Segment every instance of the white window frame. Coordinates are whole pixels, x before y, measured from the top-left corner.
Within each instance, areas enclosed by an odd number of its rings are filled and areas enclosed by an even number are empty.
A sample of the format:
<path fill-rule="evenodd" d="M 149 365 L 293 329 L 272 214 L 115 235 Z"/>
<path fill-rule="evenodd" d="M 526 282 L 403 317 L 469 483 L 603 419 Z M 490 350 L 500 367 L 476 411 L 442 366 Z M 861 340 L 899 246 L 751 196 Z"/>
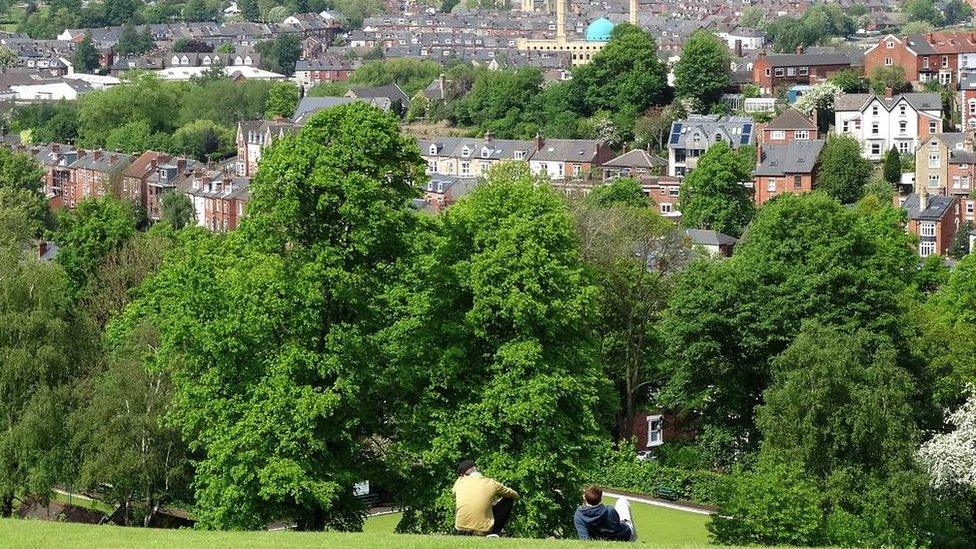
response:
<path fill-rule="evenodd" d="M 794 139 L 797 140 L 808 140 L 809 138 L 809 131 L 807 130 L 795 130 L 794 133 Z"/>
<path fill-rule="evenodd" d="M 936 245 L 934 241 L 924 241 L 919 243 L 919 255 L 924 258 L 929 256 L 935 254 L 936 250 L 935 247 Z"/>
<path fill-rule="evenodd" d="M 785 139 L 785 131 L 781 130 L 772 130 L 771 133 L 771 139 L 776 140 L 781 140 Z"/>
<path fill-rule="evenodd" d="M 660 415 L 649 415 L 647 418 L 647 448 L 656 447 L 662 445 L 664 442 L 663 417 Z"/>

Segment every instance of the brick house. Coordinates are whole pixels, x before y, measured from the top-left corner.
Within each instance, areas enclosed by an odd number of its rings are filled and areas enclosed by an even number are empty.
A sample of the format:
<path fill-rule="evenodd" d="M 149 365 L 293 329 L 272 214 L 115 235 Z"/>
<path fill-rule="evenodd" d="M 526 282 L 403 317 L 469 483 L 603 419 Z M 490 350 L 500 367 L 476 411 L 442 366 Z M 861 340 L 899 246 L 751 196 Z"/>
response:
<path fill-rule="evenodd" d="M 155 220 L 159 219 L 159 181 L 173 170 L 180 172 L 185 170 L 188 162 L 186 158 L 175 158 L 170 154 L 154 151 L 146 151 L 132 162 L 123 173 L 121 196 L 138 204 L 147 211 L 150 219 Z M 150 179 L 154 182 L 152 198 L 150 196 Z M 195 160 L 189 163 L 196 164 Z"/>
<path fill-rule="evenodd" d="M 958 72 L 961 66 L 966 65 L 976 68 L 976 57 L 971 60 L 965 59 L 976 54 L 976 33 L 964 32 L 932 32 L 908 36 L 900 38 L 890 34 L 880 39 L 878 43 L 865 52 L 865 71 L 869 76 L 875 68 L 898 66 L 904 67 L 907 80 L 911 82 L 924 82 L 936 80 L 945 85 L 958 82 Z M 959 63 L 963 55 L 963 65 Z"/>
<path fill-rule="evenodd" d="M 119 197 L 121 193 L 123 173 L 133 160 L 133 156 L 128 154 L 96 150 L 78 158 L 71 166 L 71 179 L 63 188 L 64 205 L 70 208 L 75 206 L 84 199 L 101 197 L 108 195 Z"/>
<path fill-rule="evenodd" d="M 458 201 L 458 199 L 472 191 L 478 184 L 478 178 L 463 178 L 463 177 L 434 174 L 423 188 L 425 205 L 432 211 L 439 212 Z"/>
<path fill-rule="evenodd" d="M 668 165 L 667 160 L 653 155 L 642 149 L 634 149 L 611 159 L 603 163 L 603 176 L 604 180 L 620 177 L 631 177 L 639 179 L 651 176 L 663 175 Z"/>
<path fill-rule="evenodd" d="M 976 71 L 961 71 L 959 83 L 958 102 L 961 116 L 960 121 L 962 129 L 971 131 L 976 130 Z"/>
<path fill-rule="evenodd" d="M 599 173 L 594 180 L 594 169 L 601 167 L 603 163 L 617 156 L 603 140 L 547 139 L 537 136 L 535 140 L 535 151 L 529 159 L 530 170 L 537 175 L 545 175 L 551 180 L 554 187 L 568 194 L 581 193 L 585 194 L 588 190 L 601 181 Z"/>
<path fill-rule="evenodd" d="M 181 184 L 181 189 L 191 198 L 194 208 L 197 224 L 214 232 L 224 232 L 236 229 L 245 214 L 249 196 L 249 179 L 226 172 L 201 169 L 197 169 L 188 177 L 186 182 Z"/>
<path fill-rule="evenodd" d="M 855 137 L 862 144 L 862 157 L 878 161 L 890 148 L 895 147 L 902 154 L 912 154 L 919 144 L 931 135 L 942 132 L 942 102 L 939 93 L 909 93 L 893 95 L 889 88 L 883 96 L 871 94 L 840 94 L 835 100 L 835 132 Z"/>
<path fill-rule="evenodd" d="M 787 193 L 803 193 L 812 191 L 816 183 L 816 173 L 819 163 L 819 157 L 825 143 L 824 140 L 816 139 L 812 140 L 798 140 L 776 144 L 758 144 L 757 149 L 757 165 L 754 171 L 754 195 L 756 204 L 762 204 L 775 197 Z"/>
<path fill-rule="evenodd" d="M 289 120 L 281 119 L 263 120 L 243 121 L 239 122 L 236 139 L 237 155 L 238 162 L 237 167 L 237 176 L 253 177 L 257 171 L 259 163 L 263 150 L 277 140 L 295 129 L 295 124 Z"/>
<path fill-rule="evenodd" d="M 734 150 L 742 146 L 755 144 L 755 122 L 750 118 L 738 116 L 712 115 L 691 115 L 685 119 L 676 121 L 672 123 L 668 144 L 668 175 L 672 176 L 683 177 L 697 165 L 697 160 L 713 145 L 721 141 L 728 143 Z"/>
<path fill-rule="evenodd" d="M 912 193 L 905 198 L 901 205 L 906 210 L 908 219 L 906 230 L 918 238 L 918 254 L 923 258 L 933 254 L 942 256 L 946 254 L 961 224 L 959 201 L 956 196 L 930 195 L 923 186 L 918 193 Z"/>
<path fill-rule="evenodd" d="M 440 137 L 428 139 L 417 139 L 421 154 L 427 165 L 426 171 L 428 175 L 454 176 L 459 178 L 484 177 L 492 165 L 505 160 L 517 160 L 526 162 L 535 151 L 535 142 L 525 140 L 509 140 L 495 139 L 489 131 L 483 138 Z"/>
<path fill-rule="evenodd" d="M 856 68 L 855 63 L 859 63 L 854 54 L 844 52 L 832 53 L 806 53 L 801 46 L 795 54 L 769 54 L 761 51 L 752 65 L 752 80 L 764 94 L 773 95 L 778 91 L 798 84 L 811 85 L 825 81 L 841 70 Z"/>
<path fill-rule="evenodd" d="M 656 410 L 658 411 L 636 413 L 632 421 L 631 428 L 632 433 L 635 438 L 635 451 L 642 452 L 652 450 L 668 442 L 679 442 L 692 440 L 695 435 L 695 430 L 691 421 L 673 412 L 666 410 Z"/>
<path fill-rule="evenodd" d="M 974 151 L 974 138 L 971 132 L 951 132 L 931 136 L 921 144 L 915 155 L 915 189 L 918 194 L 924 188 L 929 195 L 949 195 L 958 197 L 962 220 L 976 223 L 976 198 L 972 195 L 976 184 L 976 151 Z"/>
<path fill-rule="evenodd" d="M 758 139 L 759 143 L 774 145 L 789 143 L 795 140 L 800 141 L 818 138 L 818 128 L 816 124 L 793 107 L 790 107 L 781 114 L 767 123 L 760 126 L 760 131 Z"/>
<path fill-rule="evenodd" d="M 357 65 L 352 62 L 332 55 L 323 58 L 310 60 L 300 59 L 296 61 L 294 77 L 299 84 L 307 88 L 316 84 L 346 81 L 355 70 Z"/>

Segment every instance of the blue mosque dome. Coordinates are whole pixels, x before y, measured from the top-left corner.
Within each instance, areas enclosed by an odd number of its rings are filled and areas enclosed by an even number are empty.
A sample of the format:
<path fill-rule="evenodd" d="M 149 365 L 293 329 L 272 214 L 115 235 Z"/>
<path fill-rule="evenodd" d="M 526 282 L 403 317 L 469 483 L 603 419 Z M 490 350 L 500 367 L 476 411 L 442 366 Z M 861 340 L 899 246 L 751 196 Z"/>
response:
<path fill-rule="evenodd" d="M 614 24 L 605 17 L 601 17 L 588 25 L 585 32 L 585 37 L 586 41 L 593 42 L 608 41 L 614 28 Z"/>

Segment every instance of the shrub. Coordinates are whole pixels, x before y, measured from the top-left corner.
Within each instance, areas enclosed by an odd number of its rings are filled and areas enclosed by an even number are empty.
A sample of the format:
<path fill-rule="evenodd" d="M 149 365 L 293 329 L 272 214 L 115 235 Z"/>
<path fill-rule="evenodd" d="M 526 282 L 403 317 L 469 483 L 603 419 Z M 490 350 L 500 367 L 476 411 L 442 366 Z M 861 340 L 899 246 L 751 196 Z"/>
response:
<path fill-rule="evenodd" d="M 593 483 L 626 491 L 648 494 L 653 494 L 657 487 L 666 487 L 677 492 L 679 499 L 707 505 L 715 505 L 726 481 L 727 475 L 705 470 L 690 469 L 668 466 L 656 461 L 638 461 L 632 450 L 626 448 L 616 452 L 610 453 L 603 461 L 601 468 L 590 478 Z"/>

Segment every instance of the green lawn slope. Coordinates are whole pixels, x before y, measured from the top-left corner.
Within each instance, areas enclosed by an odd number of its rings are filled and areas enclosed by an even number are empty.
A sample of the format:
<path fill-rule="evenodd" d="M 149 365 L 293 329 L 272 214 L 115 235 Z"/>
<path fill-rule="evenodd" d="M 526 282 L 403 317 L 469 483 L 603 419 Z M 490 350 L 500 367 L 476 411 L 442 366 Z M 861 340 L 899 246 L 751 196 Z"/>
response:
<path fill-rule="evenodd" d="M 63 547 L 78 548 L 90 547 L 107 548 L 158 547 L 168 549 L 197 548 L 272 548 L 279 549 L 321 547 L 431 549 L 498 547 L 506 548 L 539 547 L 555 549 L 588 547 L 599 548 L 623 547 L 618 543 L 601 543 L 566 540 L 487 539 L 447 536 L 400 535 L 392 533 L 399 516 L 395 514 L 369 518 L 362 533 L 238 532 L 212 532 L 189 530 L 168 530 L 84 525 L 32 520 L 0 519 L 0 547 L 7 548 Z M 700 547 L 707 544 L 706 516 L 642 504 L 633 504 L 632 509 L 642 545 L 658 547 Z"/>

